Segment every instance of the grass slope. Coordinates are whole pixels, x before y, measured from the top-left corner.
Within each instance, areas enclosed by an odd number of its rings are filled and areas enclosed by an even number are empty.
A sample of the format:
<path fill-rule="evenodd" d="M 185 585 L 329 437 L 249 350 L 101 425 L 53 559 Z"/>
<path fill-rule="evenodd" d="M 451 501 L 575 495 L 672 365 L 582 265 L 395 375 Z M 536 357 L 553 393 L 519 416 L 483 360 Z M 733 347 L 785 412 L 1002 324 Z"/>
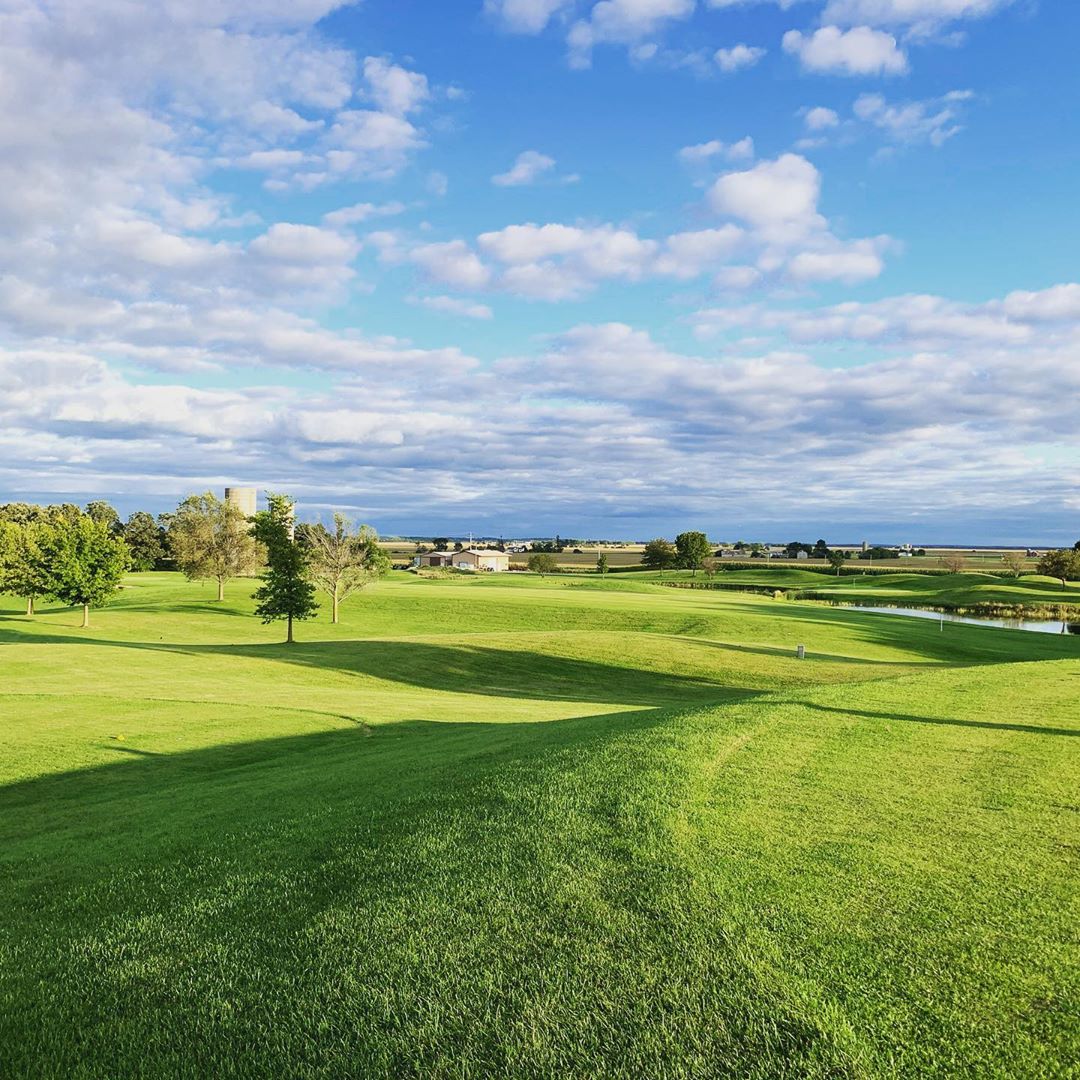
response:
<path fill-rule="evenodd" d="M 306 624 L 292 650 L 248 614 L 247 583 L 234 583 L 224 607 L 172 575 L 140 575 L 87 634 L 69 610 L 19 618 L 16 601 L 0 605 L 0 930 L 0 1071 L 5 1076 L 123 1077 L 400 1076 L 1062 1077 L 1080 1057 L 1076 790 L 1080 774 L 1080 640 L 906 620 L 740 595 L 672 590 L 647 583 L 423 581 L 398 576 L 345 606 L 343 625 Z M 796 641 L 811 648 L 805 663 L 791 656 Z"/>

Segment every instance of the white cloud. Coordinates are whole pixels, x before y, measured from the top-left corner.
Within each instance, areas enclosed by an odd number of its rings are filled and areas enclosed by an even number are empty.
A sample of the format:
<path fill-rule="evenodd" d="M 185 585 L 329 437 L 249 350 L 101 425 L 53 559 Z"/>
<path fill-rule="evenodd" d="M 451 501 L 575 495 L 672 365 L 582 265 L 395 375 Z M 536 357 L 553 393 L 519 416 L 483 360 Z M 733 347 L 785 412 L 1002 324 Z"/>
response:
<path fill-rule="evenodd" d="M 974 96 L 970 91 L 953 91 L 939 98 L 891 104 L 880 94 L 862 94 L 853 105 L 854 116 L 886 133 L 891 141 L 902 143 L 928 142 L 938 147 L 962 130 L 961 119 L 963 105 Z"/>
<path fill-rule="evenodd" d="M 632 45 L 658 33 L 668 21 L 687 19 L 695 9 L 695 0 L 601 0 L 592 7 L 589 19 L 576 22 L 571 28 L 567 38 L 569 49 L 569 61 L 572 67 L 589 67 L 594 46 L 603 43 Z"/>
<path fill-rule="evenodd" d="M 480 320 L 490 320 L 493 316 L 493 311 L 488 305 L 456 297 L 444 295 L 423 296 L 411 298 L 411 302 L 437 312 Z"/>
<path fill-rule="evenodd" d="M 520 186 L 533 184 L 544 174 L 554 169 L 556 163 L 555 159 L 534 150 L 526 150 L 519 154 L 508 171 L 492 176 L 492 183 L 498 186 Z"/>
<path fill-rule="evenodd" d="M 820 175 L 817 169 L 803 157 L 788 153 L 774 160 L 764 161 L 746 171 L 728 173 L 718 178 L 709 192 L 709 202 L 717 212 L 733 216 L 760 227 L 789 222 L 812 223 L 817 220 L 817 203 L 820 192 Z"/>
<path fill-rule="evenodd" d="M 736 161 L 752 159 L 754 154 L 754 144 L 752 138 L 748 136 L 730 145 L 717 139 L 681 148 L 678 153 L 679 159 L 685 164 L 695 164 L 707 161 L 716 157 L 722 157 L 730 161 Z"/>
<path fill-rule="evenodd" d="M 545 28 L 553 16 L 573 5 L 574 0 L 485 0 L 484 11 L 499 21 L 505 28 L 513 32 L 528 34 L 537 34 Z"/>
<path fill-rule="evenodd" d="M 368 84 L 371 97 L 381 110 L 395 115 L 402 116 L 417 109 L 431 97 L 426 77 L 419 73 L 411 72 L 380 57 L 367 57 L 364 62 L 363 73 Z"/>
<path fill-rule="evenodd" d="M 849 284 L 872 279 L 880 275 L 884 267 L 879 245 L 873 241 L 862 240 L 830 250 L 822 251 L 803 251 L 794 255 L 787 264 L 787 276 L 799 283 L 815 283 L 829 281 L 841 281 Z"/>
<path fill-rule="evenodd" d="M 409 258 L 424 270 L 431 279 L 464 290 L 484 289 L 488 284 L 491 276 L 490 271 L 464 241 L 456 240 L 419 246 L 411 251 Z"/>
<path fill-rule="evenodd" d="M 907 58 L 891 34 L 865 26 L 858 26 L 846 31 L 832 25 L 818 28 L 811 36 L 795 30 L 786 32 L 781 42 L 785 51 L 798 57 L 804 70 L 819 73 L 834 73 L 852 76 L 861 75 L 896 75 L 905 73 L 908 69 Z"/>
<path fill-rule="evenodd" d="M 668 237 L 655 264 L 655 272 L 662 274 L 669 274 L 678 278 L 686 279 L 698 276 L 707 268 L 727 259 L 741 246 L 745 236 L 744 231 L 736 226 L 728 224 L 719 228 L 679 233 Z"/>
<path fill-rule="evenodd" d="M 332 228 L 346 227 L 362 223 L 373 217 L 392 216 L 404 212 L 406 208 L 405 204 L 397 201 L 392 201 L 383 204 L 365 203 L 358 203 L 324 214 L 322 219 L 324 223 Z"/>
<path fill-rule="evenodd" d="M 817 132 L 837 127 L 839 123 L 839 116 L 834 110 L 821 106 L 806 109 L 802 117 L 807 130 Z"/>
<path fill-rule="evenodd" d="M 326 159 L 329 172 L 339 177 L 385 179 L 393 176 L 405 166 L 412 152 L 425 145 L 425 140 L 410 121 L 401 116 L 370 110 L 343 110 L 337 113 L 335 121 L 328 133 Z"/>
<path fill-rule="evenodd" d="M 822 18 L 823 22 L 844 25 L 863 25 L 908 28 L 917 35 L 933 33 L 945 24 L 956 20 L 986 17 L 1011 4 L 1014 0 L 828 0 Z"/>
<path fill-rule="evenodd" d="M 274 224 L 265 233 L 250 241 L 249 250 L 261 258 L 281 262 L 296 263 L 308 265 L 348 261 L 356 255 L 357 243 L 338 232 L 306 225 L 279 222 Z"/>
<path fill-rule="evenodd" d="M 763 48 L 740 43 L 728 48 L 718 48 L 714 54 L 714 61 L 724 73 L 731 73 L 753 66 L 759 62 L 767 51 Z"/>

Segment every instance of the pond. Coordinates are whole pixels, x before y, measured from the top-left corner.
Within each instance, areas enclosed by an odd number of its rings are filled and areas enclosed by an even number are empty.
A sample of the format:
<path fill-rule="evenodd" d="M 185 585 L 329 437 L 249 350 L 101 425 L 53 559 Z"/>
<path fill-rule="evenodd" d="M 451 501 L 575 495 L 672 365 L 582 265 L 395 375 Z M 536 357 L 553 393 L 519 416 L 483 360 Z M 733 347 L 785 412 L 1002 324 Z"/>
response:
<path fill-rule="evenodd" d="M 957 622 L 977 625 L 1055 634 L 1080 634 L 1080 619 L 1072 621 L 1059 619 L 1047 620 L 1026 619 L 1011 617 L 978 617 L 916 608 L 875 606 L 851 604 L 844 606 L 867 612 L 914 617 L 946 622 Z"/>

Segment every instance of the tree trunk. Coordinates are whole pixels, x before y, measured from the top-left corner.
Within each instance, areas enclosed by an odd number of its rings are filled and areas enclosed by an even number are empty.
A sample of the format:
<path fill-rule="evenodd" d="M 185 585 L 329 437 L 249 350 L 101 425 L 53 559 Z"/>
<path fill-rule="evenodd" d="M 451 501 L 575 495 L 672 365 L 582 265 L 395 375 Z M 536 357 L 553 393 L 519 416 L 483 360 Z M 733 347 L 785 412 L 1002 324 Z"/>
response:
<path fill-rule="evenodd" d="M 224 601 L 224 579 L 220 578 L 217 581 L 218 588 L 217 597 L 218 601 Z"/>
<path fill-rule="evenodd" d="M 34 615 L 34 598 L 31 596 L 27 598 L 27 602 L 26 613 L 28 617 Z"/>
<path fill-rule="evenodd" d="M 286 643 L 294 643 L 293 628 L 293 618 L 291 614 L 287 618 L 287 638 Z"/>
<path fill-rule="evenodd" d="M 332 594 L 332 623 L 336 625 L 339 621 L 339 598 L 336 589 Z"/>
<path fill-rule="evenodd" d="M 89 628 L 90 624 L 89 618 L 90 616 L 90 609 L 88 604 L 83 604 L 83 620 L 81 626 L 83 628 Z"/>

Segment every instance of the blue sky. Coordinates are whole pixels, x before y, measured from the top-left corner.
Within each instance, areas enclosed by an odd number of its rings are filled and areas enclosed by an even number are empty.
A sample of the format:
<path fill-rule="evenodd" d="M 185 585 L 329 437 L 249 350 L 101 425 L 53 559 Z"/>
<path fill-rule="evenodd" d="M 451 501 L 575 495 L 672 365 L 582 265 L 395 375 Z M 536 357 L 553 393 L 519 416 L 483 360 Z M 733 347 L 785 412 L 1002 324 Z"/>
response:
<path fill-rule="evenodd" d="M 1080 7 L 1052 0 L 198 0 L 12 0 L 0 15 L 1 158 L 0 162 L 0 498 L 110 498 L 123 508 L 167 509 L 186 493 L 236 482 L 292 492 L 310 517 L 342 507 L 388 533 L 550 534 L 637 537 L 701 527 L 717 538 L 1071 543 L 1080 533 L 1080 328 L 1077 71 Z"/>

